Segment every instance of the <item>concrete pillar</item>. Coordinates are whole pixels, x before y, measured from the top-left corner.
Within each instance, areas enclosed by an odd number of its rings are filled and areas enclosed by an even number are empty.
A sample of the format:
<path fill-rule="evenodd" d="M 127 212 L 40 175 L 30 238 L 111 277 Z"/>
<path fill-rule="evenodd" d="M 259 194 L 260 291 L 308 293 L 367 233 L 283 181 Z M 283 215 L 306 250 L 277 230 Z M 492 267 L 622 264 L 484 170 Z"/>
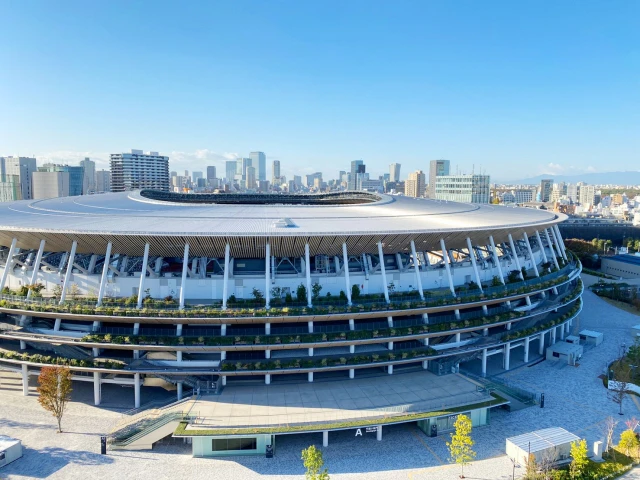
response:
<path fill-rule="evenodd" d="M 270 359 L 271 357 L 271 351 L 269 350 L 265 350 L 265 357 L 266 359 Z"/>
<path fill-rule="evenodd" d="M 546 264 L 548 260 L 546 254 L 545 249 L 540 236 L 539 231 L 535 232 L 537 242 L 543 259 L 544 264 L 545 262 Z"/>
<path fill-rule="evenodd" d="M 498 275 L 501 282 L 504 286 L 505 283 L 503 275 L 501 266 L 495 245 L 494 240 L 492 236 L 489 236 L 489 238 L 492 254 L 493 259 L 496 267 L 498 271 Z"/>
<path fill-rule="evenodd" d="M 355 324 L 354 319 L 349 319 L 349 329 L 352 331 L 356 330 L 355 329 Z"/>
<path fill-rule="evenodd" d="M 570 321 L 569 321 L 565 323 L 566 333 L 568 336 L 570 333 Z"/>
<path fill-rule="evenodd" d="M 313 382 L 314 376 L 314 372 L 308 372 L 308 382 Z"/>
<path fill-rule="evenodd" d="M 308 356 L 313 356 L 314 354 L 314 348 L 308 348 Z"/>
<path fill-rule="evenodd" d="M 542 355 L 543 355 L 544 351 L 544 346 L 545 342 L 544 337 L 545 339 L 545 332 L 541 332 L 540 334 L 539 349 L 539 354 Z"/>
<path fill-rule="evenodd" d="M 227 325 L 226 324 L 222 324 L 220 325 L 221 329 L 221 336 L 226 336 L 227 329 Z"/>
<path fill-rule="evenodd" d="M 228 352 L 224 351 L 220 351 L 220 353 L 221 361 L 226 360 L 226 353 Z"/>
<path fill-rule="evenodd" d="M 73 240 L 72 246 L 68 261 L 67 269 L 65 274 L 64 281 L 62 289 L 61 296 L 59 303 L 61 305 L 63 304 L 66 298 L 66 293 L 69 286 L 70 281 L 73 268 L 73 264 L 75 259 L 75 255 L 77 247 L 77 241 Z"/>
<path fill-rule="evenodd" d="M 377 441 L 381 441 L 382 439 L 382 425 L 378 425 L 377 428 Z"/>
<path fill-rule="evenodd" d="M 489 331 L 488 327 L 485 327 L 483 330 L 483 336 L 488 336 L 488 331 Z"/>
<path fill-rule="evenodd" d="M 23 395 L 28 397 L 29 391 L 28 368 L 28 366 L 24 364 L 21 365 L 22 373 L 22 379 Z"/>
<path fill-rule="evenodd" d="M 177 382 L 177 401 L 182 400 L 183 396 L 183 382 Z"/>
<path fill-rule="evenodd" d="M 323 434 L 323 447 L 328 447 L 329 441 L 329 432 L 326 430 L 322 432 Z"/>
<path fill-rule="evenodd" d="M 45 245 L 45 241 L 43 238 L 40 242 L 39 248 L 34 262 L 32 265 L 33 268 L 30 283 L 32 285 L 36 284 L 42 257 L 43 255 Z M 27 300 L 31 298 L 32 291 L 33 290 L 29 289 L 26 296 Z"/>
<path fill-rule="evenodd" d="M 268 310 L 270 307 L 270 294 L 271 278 L 271 274 L 270 270 L 271 264 L 270 245 L 267 241 L 265 248 L 265 295 L 264 293 L 265 301 L 265 308 Z"/>
<path fill-rule="evenodd" d="M 504 369 L 508 371 L 510 368 L 510 342 L 509 342 L 504 345 Z"/>
<path fill-rule="evenodd" d="M 350 345 L 349 348 L 349 352 L 350 354 L 354 354 L 355 352 L 355 345 Z"/>
<path fill-rule="evenodd" d="M 558 327 L 560 334 L 560 340 L 564 340 L 564 332 L 565 328 L 564 325 L 559 325 Z"/>
<path fill-rule="evenodd" d="M 133 328 L 133 335 L 139 335 L 140 325 L 140 323 L 134 323 Z"/>
<path fill-rule="evenodd" d="M 477 285 L 478 285 L 481 292 L 483 292 L 483 290 L 479 273 L 476 260 L 475 253 L 473 249 L 471 241 L 469 237 L 467 237 L 466 241 L 471 261 L 475 276 Z"/>
<path fill-rule="evenodd" d="M 388 365 L 387 368 L 387 373 L 389 374 L 393 374 L 393 365 Z"/>
<path fill-rule="evenodd" d="M 305 245 L 305 269 L 306 279 L 307 299 L 307 303 L 309 308 L 313 307 L 312 306 L 312 287 L 311 283 L 310 264 L 310 256 L 309 245 L 307 242 Z"/>
<path fill-rule="evenodd" d="M 187 275 L 188 271 L 189 251 L 190 247 L 188 243 L 185 243 L 183 255 L 183 261 L 181 277 L 181 283 L 179 299 L 179 308 L 180 310 L 184 309 L 186 291 Z M 225 301 L 223 298 L 223 305 Z M 226 269 L 226 263 L 225 266 Z"/>
<path fill-rule="evenodd" d="M 139 284 L 137 305 L 137 309 L 141 309 L 144 297 L 144 287 L 146 278 L 148 262 L 149 250 L 149 243 L 145 243 L 141 274 Z"/>
<path fill-rule="evenodd" d="M 177 362 L 181 363 L 183 360 L 183 351 L 176 351 L 176 358 Z"/>
<path fill-rule="evenodd" d="M 0 279 L 0 292 L 4 288 L 8 275 L 12 269 L 14 263 L 13 256 L 16 250 L 17 238 L 13 238 L 9 249 L 7 258 L 3 272 L 2 276 Z"/>
<path fill-rule="evenodd" d="M 427 313 L 423 313 L 422 315 L 422 319 L 424 324 L 429 324 L 429 318 Z"/>
<path fill-rule="evenodd" d="M 96 306 L 99 307 L 102 303 L 106 286 L 107 280 L 107 275 L 109 270 L 109 266 L 111 258 L 112 243 L 108 242 L 106 251 L 105 256 L 99 289 L 97 301 Z"/>
<path fill-rule="evenodd" d="M 349 378 L 352 379 L 355 377 L 355 369 L 349 369 Z"/>
<path fill-rule="evenodd" d="M 345 286 L 346 290 L 345 291 L 348 301 L 348 305 L 351 306 L 352 304 L 351 291 L 350 276 L 349 267 L 349 263 L 347 251 L 347 246 L 344 241 L 342 246 L 343 252 L 343 257 L 345 276 Z"/>
<path fill-rule="evenodd" d="M 394 342 L 388 342 L 388 350 L 393 350 L 394 348 Z"/>
<path fill-rule="evenodd" d="M 26 342 L 21 340 L 20 341 L 20 348 L 21 350 L 25 350 L 26 348 Z"/>
<path fill-rule="evenodd" d="M 226 386 L 227 382 L 227 378 L 226 376 L 222 376 L 221 383 L 222 381 L 222 386 Z"/>
<path fill-rule="evenodd" d="M 270 335 L 271 333 L 271 323 L 265 323 L 265 335 Z"/>
<path fill-rule="evenodd" d="M 485 347 L 482 352 L 482 370 L 481 368 L 482 376 L 484 377 L 486 376 L 487 368 L 487 357 L 488 357 L 487 353 L 487 349 Z"/>
<path fill-rule="evenodd" d="M 181 324 L 177 324 L 176 327 L 176 336 L 182 336 L 183 330 L 183 325 Z"/>
<path fill-rule="evenodd" d="M 99 356 L 100 354 L 100 348 L 92 348 L 92 355 L 94 358 Z"/>
<path fill-rule="evenodd" d="M 527 363 L 529 362 L 530 338 L 531 337 L 525 337 L 524 342 L 524 362 Z"/>
<path fill-rule="evenodd" d="M 558 231 L 557 225 L 555 225 L 551 227 L 551 231 L 553 235 L 558 250 L 560 254 L 565 261 L 567 260 L 566 254 L 564 250 L 562 242 L 560 238 L 559 229 Z"/>
<path fill-rule="evenodd" d="M 97 321 L 94 321 L 92 325 L 92 332 L 96 332 L 100 329 L 101 325 L 101 322 Z"/>
<path fill-rule="evenodd" d="M 416 250 L 414 240 L 411 240 L 410 244 L 411 246 L 412 258 L 416 277 L 417 287 L 421 299 L 424 300 L 424 295 L 422 283 L 421 278 Z"/>
<path fill-rule="evenodd" d="M 223 289 L 222 308 L 224 311 L 227 307 L 228 291 L 228 287 L 230 263 L 230 245 L 227 243 L 225 247 L 225 257 L 223 277 Z"/>
<path fill-rule="evenodd" d="M 308 333 L 313 333 L 314 329 L 314 326 L 313 321 L 308 321 Z"/>
<path fill-rule="evenodd" d="M 521 267 L 518 255 L 517 256 L 517 251 L 511 234 L 509 232 L 508 237 L 510 246 L 512 254 L 513 257 L 518 271 L 521 279 L 524 280 L 524 277 L 521 270 Z"/>
<path fill-rule="evenodd" d="M 512 324 L 512 322 L 508 322 L 506 325 L 506 329 L 509 330 L 511 330 Z"/>
<path fill-rule="evenodd" d="M 387 319 L 389 328 L 393 328 L 394 327 L 394 323 L 393 318 L 392 316 L 388 316 Z"/>
<path fill-rule="evenodd" d="M 556 328 L 554 327 L 550 330 L 551 338 L 551 345 L 554 345 L 556 342 Z"/>
<path fill-rule="evenodd" d="M 101 402 L 101 373 L 99 372 L 95 372 L 93 373 L 94 379 L 94 405 L 98 406 Z"/>
<path fill-rule="evenodd" d="M 447 276 L 449 285 L 452 295 L 456 295 L 454 287 L 453 280 L 451 273 L 451 268 L 449 264 L 450 260 L 448 256 L 444 239 L 440 238 L 440 242 L 442 253 L 443 263 L 444 261 Z"/>
<path fill-rule="evenodd" d="M 455 310 L 454 308 L 454 314 L 457 320 L 460 320 L 461 317 L 460 310 L 456 308 Z"/>
<path fill-rule="evenodd" d="M 265 383 L 266 385 L 270 385 L 271 381 L 271 374 L 266 374 L 265 377 Z"/>
<path fill-rule="evenodd" d="M 529 240 L 526 232 L 523 233 L 523 238 L 529 254 L 530 259 L 531 259 L 534 272 L 535 276 L 539 278 L 539 272 L 537 267 L 537 263 L 533 254 Z"/>
<path fill-rule="evenodd" d="M 544 231 L 547 242 L 553 262 L 556 268 L 559 269 L 559 266 L 555 252 L 547 229 L 544 230 Z"/>
<path fill-rule="evenodd" d="M 425 370 L 427 370 L 429 365 L 429 361 L 427 360 L 423 360 L 422 363 L 422 368 Z"/>
<path fill-rule="evenodd" d="M 558 224 L 555 224 L 553 228 L 554 228 L 556 235 L 558 241 L 562 252 L 563 257 L 565 260 L 569 260 L 568 259 L 566 255 L 566 248 L 559 229 Z"/>
<path fill-rule="evenodd" d="M 55 320 L 54 327 L 54 331 L 59 331 L 61 328 L 61 320 L 60 318 L 56 318 Z"/>
<path fill-rule="evenodd" d="M 387 281 L 386 272 L 384 261 L 383 249 L 381 241 L 378 241 L 377 246 L 378 244 L 378 248 L 380 267 L 384 292 L 384 296 L 387 303 L 390 303 L 390 301 Z"/>
<path fill-rule="evenodd" d="M 135 373 L 134 376 L 134 408 L 140 408 L 141 402 L 140 404 L 141 390 L 141 378 L 140 373 Z"/>

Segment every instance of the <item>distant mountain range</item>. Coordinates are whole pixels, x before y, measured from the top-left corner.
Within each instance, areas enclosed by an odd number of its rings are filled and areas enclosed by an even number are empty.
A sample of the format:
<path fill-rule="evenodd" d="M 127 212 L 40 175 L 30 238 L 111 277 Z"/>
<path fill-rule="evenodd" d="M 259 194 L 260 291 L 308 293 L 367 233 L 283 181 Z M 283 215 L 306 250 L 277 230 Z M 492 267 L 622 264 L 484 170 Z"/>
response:
<path fill-rule="evenodd" d="M 609 184 L 630 186 L 633 185 L 640 185 L 640 171 L 626 171 L 624 172 L 589 173 L 574 175 L 543 175 L 507 182 L 507 184 L 539 184 L 542 179 L 553 179 L 554 183 L 561 182 L 572 183 L 576 183 L 581 181 L 591 185 L 596 185 Z"/>

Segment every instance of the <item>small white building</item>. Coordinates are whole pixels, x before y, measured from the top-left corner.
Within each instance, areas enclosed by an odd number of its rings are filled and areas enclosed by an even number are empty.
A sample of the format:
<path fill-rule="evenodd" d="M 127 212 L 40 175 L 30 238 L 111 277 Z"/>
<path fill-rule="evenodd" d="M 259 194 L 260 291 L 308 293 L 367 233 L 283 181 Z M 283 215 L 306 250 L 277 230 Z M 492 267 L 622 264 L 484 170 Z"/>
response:
<path fill-rule="evenodd" d="M 565 338 L 565 342 L 573 344 L 578 344 L 580 343 L 580 339 L 578 336 L 570 335 Z"/>
<path fill-rule="evenodd" d="M 22 456 L 22 448 L 21 441 L 4 435 L 0 435 L 0 468 L 16 460 Z"/>
<path fill-rule="evenodd" d="M 580 438 L 564 429 L 559 427 L 552 427 L 531 432 L 506 439 L 506 454 L 512 459 L 522 466 L 526 466 L 530 454 L 534 455 L 536 463 L 540 464 L 543 460 L 550 459 L 555 463 L 562 463 L 570 459 L 570 447 L 572 442 L 580 440 Z"/>
<path fill-rule="evenodd" d="M 546 360 L 559 360 L 566 361 L 567 364 L 571 365 L 575 365 L 576 361 L 582 356 L 584 349 L 582 345 L 576 343 L 558 342 L 546 348 Z"/>
<path fill-rule="evenodd" d="M 597 346 L 601 344 L 603 340 L 603 334 L 604 333 L 590 330 L 583 330 L 579 332 L 580 339 L 584 344 L 588 344 L 592 345 Z"/>

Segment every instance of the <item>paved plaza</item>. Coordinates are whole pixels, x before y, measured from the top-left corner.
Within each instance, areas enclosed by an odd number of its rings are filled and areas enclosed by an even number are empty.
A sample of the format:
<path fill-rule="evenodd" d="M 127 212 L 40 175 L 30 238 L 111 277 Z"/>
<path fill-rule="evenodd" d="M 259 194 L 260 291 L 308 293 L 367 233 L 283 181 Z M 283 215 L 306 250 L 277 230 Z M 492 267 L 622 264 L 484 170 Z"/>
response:
<path fill-rule="evenodd" d="M 108 404 L 118 391 L 104 392 L 108 408 L 96 408 L 91 403 L 93 385 L 74 383 L 74 399 L 63 421 L 64 434 L 55 434 L 55 420 L 39 408 L 33 387 L 29 397 L 22 397 L 19 376 L 3 371 L 0 375 L 0 433 L 23 439 L 26 457 L 0 469 L 0 478 L 40 478 L 63 479 L 112 478 L 169 479 L 200 476 L 227 479 L 304 479 L 304 471 L 300 459 L 300 451 L 311 444 L 321 447 L 321 433 L 277 436 L 276 458 L 238 457 L 219 459 L 195 459 L 190 456 L 190 446 L 175 441 L 160 445 L 148 452 L 115 451 L 106 456 L 99 455 L 99 437 L 117 421 L 125 405 Z M 533 407 L 511 413 L 501 410 L 492 412 L 491 425 L 473 430 L 478 460 L 465 470 L 468 478 L 493 480 L 511 478 L 512 464 L 504 454 L 506 437 L 545 427 L 559 426 L 586 438 L 590 443 L 603 437 L 602 423 L 608 415 L 621 420 L 640 415 L 640 409 L 633 397 L 624 401 L 624 417 L 617 416 L 618 406 L 609 400 L 598 376 L 616 355 L 623 343 L 629 345 L 631 338 L 630 327 L 640 323 L 640 317 L 613 307 L 585 290 L 583 311 L 573 331 L 587 328 L 604 332 L 604 343 L 598 347 L 587 349 L 578 367 L 571 367 L 545 361 L 530 367 L 513 364 L 514 369 L 498 375 L 514 385 L 546 394 L 545 408 Z M 459 474 L 459 467 L 447 465 L 446 435 L 430 439 L 412 424 L 383 427 L 383 441 L 377 442 L 374 433 L 355 438 L 353 431 L 331 432 L 329 446 L 322 449 L 332 479 L 360 479 L 375 480 L 398 479 L 455 479 Z M 627 478 L 640 478 L 635 471 Z M 625 428 L 621 421 L 617 434 Z M 497 373 L 497 365 L 491 373 Z"/>

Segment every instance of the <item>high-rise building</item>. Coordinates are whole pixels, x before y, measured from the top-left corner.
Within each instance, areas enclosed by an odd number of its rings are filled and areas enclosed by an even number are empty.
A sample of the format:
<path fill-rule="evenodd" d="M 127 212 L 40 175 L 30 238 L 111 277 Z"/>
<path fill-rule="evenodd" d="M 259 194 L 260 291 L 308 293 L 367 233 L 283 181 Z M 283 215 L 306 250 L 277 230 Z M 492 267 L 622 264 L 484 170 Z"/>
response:
<path fill-rule="evenodd" d="M 278 160 L 274 160 L 272 164 L 272 182 L 271 182 L 274 187 L 280 185 L 281 183 L 280 161 Z"/>
<path fill-rule="evenodd" d="M 262 152 L 257 151 L 250 153 L 250 157 L 252 161 L 252 166 L 256 169 L 258 177 L 257 180 L 266 180 L 266 155 Z"/>
<path fill-rule="evenodd" d="M 558 183 L 554 183 L 552 187 L 551 198 L 549 199 L 553 202 L 558 202 L 561 198 L 567 194 L 567 186 L 564 182 L 560 182 Z"/>
<path fill-rule="evenodd" d="M 444 175 L 435 177 L 435 199 L 468 203 L 481 203 L 485 204 L 489 203 L 490 197 L 490 177 L 487 175 L 480 175 L 476 174 L 466 175 Z"/>
<path fill-rule="evenodd" d="M 19 176 L 15 175 L 6 175 L 4 181 L 0 181 L 0 202 L 5 202 L 18 200 L 22 200 L 21 184 L 20 186 Z"/>
<path fill-rule="evenodd" d="M 38 172 L 67 172 L 69 175 L 67 180 L 62 179 L 53 181 L 53 175 L 47 180 L 48 186 L 43 187 L 48 189 L 47 192 L 53 192 L 53 182 L 59 181 L 60 185 L 57 191 L 64 192 L 68 192 L 63 195 L 56 195 L 59 196 L 78 196 L 84 194 L 84 170 L 82 166 L 78 166 L 60 165 L 51 163 L 47 163 L 38 168 Z M 40 193 L 39 198 L 51 198 Z"/>
<path fill-rule="evenodd" d="M 397 163 L 391 163 L 390 166 L 389 181 L 394 182 L 399 182 L 400 180 L 400 176 L 401 164 Z"/>
<path fill-rule="evenodd" d="M 86 158 L 80 162 L 80 166 L 82 167 L 84 172 L 83 177 L 83 194 L 88 194 L 95 193 L 96 189 L 96 181 L 95 162 L 89 159 L 90 158 Z"/>
<path fill-rule="evenodd" d="M 0 175 L 3 182 L 7 176 L 16 176 L 17 180 L 20 185 L 21 199 L 32 199 L 32 183 L 31 176 L 33 172 L 37 171 L 36 159 L 29 157 L 16 157 L 11 156 L 7 157 L 0 157 Z"/>
<path fill-rule="evenodd" d="M 317 172 L 315 173 L 306 175 L 306 186 L 309 188 L 314 187 L 316 178 L 317 180 L 318 178 L 321 184 L 322 182 L 322 174 L 321 172 Z"/>
<path fill-rule="evenodd" d="M 236 161 L 236 166 L 235 179 L 239 185 L 244 185 L 246 182 L 246 174 L 248 166 L 253 166 L 251 158 L 238 158 Z"/>
<path fill-rule="evenodd" d="M 444 176 L 449 175 L 450 169 L 450 160 L 439 159 L 441 160 L 430 160 L 429 179 L 429 183 L 427 191 L 429 198 L 436 198 L 436 178 L 439 176 Z"/>
<path fill-rule="evenodd" d="M 425 175 L 422 170 L 418 170 L 409 174 L 408 178 L 405 182 L 405 196 L 412 197 L 420 197 L 424 196 L 425 188 Z"/>
<path fill-rule="evenodd" d="M 580 187 L 579 198 L 579 203 L 584 207 L 590 207 L 595 204 L 596 190 L 595 186 L 589 185 L 583 185 Z"/>
<path fill-rule="evenodd" d="M 567 196 L 569 200 L 573 203 L 577 203 L 579 199 L 580 186 L 576 184 L 568 184 L 567 187 Z"/>
<path fill-rule="evenodd" d="M 70 180 L 71 174 L 69 171 L 49 169 L 49 170 L 42 169 L 32 173 L 33 195 L 33 199 L 40 200 L 50 198 L 70 196 Z"/>
<path fill-rule="evenodd" d="M 252 166 L 247 166 L 245 172 L 246 181 L 245 188 L 249 190 L 252 190 L 256 188 L 256 168 Z"/>
<path fill-rule="evenodd" d="M 540 183 L 540 202 L 550 202 L 551 198 L 553 186 L 553 179 L 542 179 Z"/>
<path fill-rule="evenodd" d="M 207 178 L 207 182 L 210 186 L 212 184 L 214 179 L 216 179 L 216 167 L 214 166 L 207 166 L 207 175 L 206 180 Z"/>
<path fill-rule="evenodd" d="M 104 170 L 96 171 L 96 193 L 106 193 L 111 191 L 111 178 L 110 171 Z"/>
<path fill-rule="evenodd" d="M 234 182 L 235 173 L 237 168 L 237 162 L 236 160 L 232 160 L 230 161 L 226 161 L 225 166 L 226 177 L 225 177 L 227 182 L 232 183 Z"/>
<path fill-rule="evenodd" d="M 195 185 L 197 185 L 198 181 L 198 179 L 200 179 L 204 178 L 203 173 L 202 171 L 193 171 L 192 174 L 192 180 Z"/>
<path fill-rule="evenodd" d="M 300 188 L 302 185 L 302 177 L 298 175 L 294 175 L 293 179 L 294 185 L 298 188 Z"/>
<path fill-rule="evenodd" d="M 123 153 L 111 154 L 110 164 L 111 176 L 111 190 L 114 192 L 128 191 L 142 189 L 149 189 L 165 191 L 169 191 L 169 157 L 159 155 L 158 152 L 149 152 L 145 154 L 142 150 L 138 150 L 132 149 L 130 153 Z"/>
<path fill-rule="evenodd" d="M 358 174 L 364 174 L 366 170 L 366 167 L 363 160 L 355 160 L 351 162 L 350 178 L 348 185 L 348 190 L 358 190 Z"/>

